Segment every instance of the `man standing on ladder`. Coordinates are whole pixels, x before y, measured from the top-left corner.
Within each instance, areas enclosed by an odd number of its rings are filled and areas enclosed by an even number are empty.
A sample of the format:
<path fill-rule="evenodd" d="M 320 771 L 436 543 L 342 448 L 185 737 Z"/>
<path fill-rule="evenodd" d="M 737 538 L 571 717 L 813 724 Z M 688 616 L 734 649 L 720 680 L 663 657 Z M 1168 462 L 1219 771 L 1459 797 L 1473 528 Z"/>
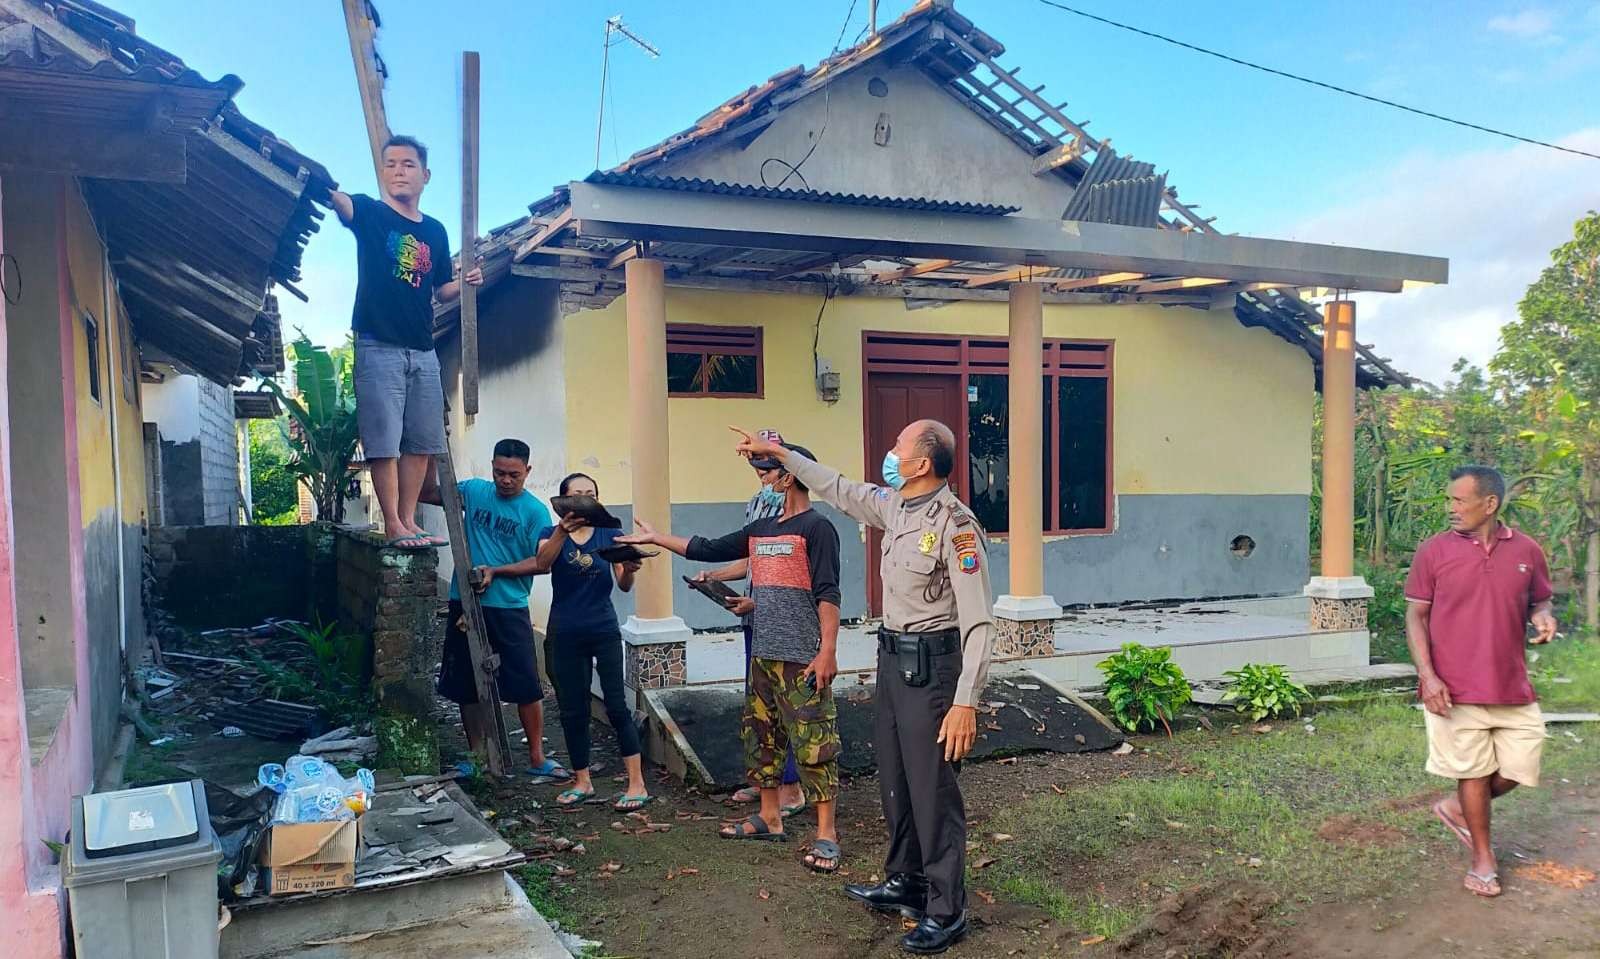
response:
<path fill-rule="evenodd" d="M 454 279 L 446 230 L 441 222 L 420 212 L 420 196 L 430 177 L 426 147 L 413 137 L 392 135 L 382 148 L 380 180 L 383 200 L 333 191 L 330 200 L 342 223 L 354 233 L 357 245 L 358 277 L 352 324 L 355 337 L 355 387 L 359 433 L 383 519 L 386 545 L 414 550 L 447 544 L 428 534 L 415 522 L 418 498 L 435 456 L 446 453 L 443 392 L 433 338 L 433 300 L 448 303 L 460 298 L 462 281 L 475 286 L 482 284 L 482 270 L 475 266 Z"/>

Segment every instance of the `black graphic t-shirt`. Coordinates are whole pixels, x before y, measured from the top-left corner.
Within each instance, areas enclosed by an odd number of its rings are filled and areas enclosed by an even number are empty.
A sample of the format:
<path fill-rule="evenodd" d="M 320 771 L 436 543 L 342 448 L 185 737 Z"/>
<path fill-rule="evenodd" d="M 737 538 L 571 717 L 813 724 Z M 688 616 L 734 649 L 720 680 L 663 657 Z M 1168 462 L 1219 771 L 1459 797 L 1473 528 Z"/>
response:
<path fill-rule="evenodd" d="M 356 237 L 358 261 L 358 283 L 354 304 L 352 326 L 357 336 L 366 335 L 390 344 L 420 350 L 433 350 L 433 292 L 454 278 L 446 230 L 440 222 L 425 214 L 420 222 L 407 219 L 385 203 L 364 195 L 352 195 L 353 217 L 348 226 Z"/>

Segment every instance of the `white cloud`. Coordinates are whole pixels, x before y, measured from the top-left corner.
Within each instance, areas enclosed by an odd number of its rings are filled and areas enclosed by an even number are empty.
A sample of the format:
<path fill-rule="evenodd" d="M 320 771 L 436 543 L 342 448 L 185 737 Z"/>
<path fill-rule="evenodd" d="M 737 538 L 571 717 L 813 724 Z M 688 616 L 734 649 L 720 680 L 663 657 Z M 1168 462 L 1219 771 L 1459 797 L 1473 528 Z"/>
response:
<path fill-rule="evenodd" d="M 1555 21 L 1550 11 L 1538 8 L 1528 8 L 1515 14 L 1496 16 L 1489 20 L 1487 26 L 1490 31 L 1526 39 L 1544 39 L 1550 36 Z"/>
<path fill-rule="evenodd" d="M 1548 263 L 1550 251 L 1570 238 L 1573 222 L 1600 203 L 1595 187 L 1597 168 L 1594 160 L 1527 145 L 1448 156 L 1416 155 L 1375 179 L 1366 191 L 1302 222 L 1290 232 L 1296 239 L 1446 257 L 1450 260 L 1449 284 L 1401 294 L 1359 294 L 1358 327 L 1360 340 L 1377 344 L 1379 354 L 1393 357 L 1397 366 L 1432 382 L 1443 382 L 1457 357 L 1485 364 L 1498 347 L 1500 327 L 1516 318 L 1516 306 L 1526 288 Z M 1600 153 L 1600 126 L 1564 137 L 1559 144 Z"/>

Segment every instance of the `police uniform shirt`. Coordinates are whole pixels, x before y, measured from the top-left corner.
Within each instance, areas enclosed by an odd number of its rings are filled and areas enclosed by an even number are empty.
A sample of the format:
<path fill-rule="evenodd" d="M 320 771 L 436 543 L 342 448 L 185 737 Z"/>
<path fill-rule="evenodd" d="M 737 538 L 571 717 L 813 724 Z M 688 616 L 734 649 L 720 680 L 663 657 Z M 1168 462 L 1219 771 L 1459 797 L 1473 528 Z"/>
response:
<path fill-rule="evenodd" d="M 974 706 L 987 678 L 993 639 L 992 597 L 986 552 L 986 534 L 949 486 L 909 502 L 893 489 L 846 480 L 840 473 L 790 450 L 785 457 L 785 468 L 807 487 L 812 497 L 835 507 L 860 522 L 885 531 L 880 573 L 883 587 L 883 626 L 897 632 L 932 632 L 958 628 L 961 637 L 962 669 L 953 700 L 956 705 Z"/>

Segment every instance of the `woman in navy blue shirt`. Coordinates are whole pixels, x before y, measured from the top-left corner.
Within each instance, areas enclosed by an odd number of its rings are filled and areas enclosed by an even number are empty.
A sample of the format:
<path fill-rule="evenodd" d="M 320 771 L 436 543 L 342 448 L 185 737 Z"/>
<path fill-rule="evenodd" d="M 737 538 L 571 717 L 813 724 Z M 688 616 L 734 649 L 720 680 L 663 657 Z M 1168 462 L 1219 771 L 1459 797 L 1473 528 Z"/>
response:
<path fill-rule="evenodd" d="M 629 781 L 627 789 L 613 804 L 617 812 L 638 810 L 651 800 L 643 779 L 639 735 L 626 699 L 623 675 L 623 645 L 611 594 L 614 586 L 626 592 L 631 590 L 640 562 L 607 563 L 595 554 L 612 545 L 620 530 L 591 528 L 580 517 L 570 514 L 539 533 L 537 572 L 551 575 L 553 597 L 546 628 L 551 640 L 547 665 L 559 699 L 561 720 L 574 779 L 572 786 L 556 798 L 560 807 L 585 802 L 595 791 L 589 768 L 591 751 L 589 697 L 593 672 L 599 672 L 607 716 L 616 734 Z M 577 472 L 561 480 L 559 496 L 588 495 L 598 500 L 598 488 L 592 477 Z"/>

